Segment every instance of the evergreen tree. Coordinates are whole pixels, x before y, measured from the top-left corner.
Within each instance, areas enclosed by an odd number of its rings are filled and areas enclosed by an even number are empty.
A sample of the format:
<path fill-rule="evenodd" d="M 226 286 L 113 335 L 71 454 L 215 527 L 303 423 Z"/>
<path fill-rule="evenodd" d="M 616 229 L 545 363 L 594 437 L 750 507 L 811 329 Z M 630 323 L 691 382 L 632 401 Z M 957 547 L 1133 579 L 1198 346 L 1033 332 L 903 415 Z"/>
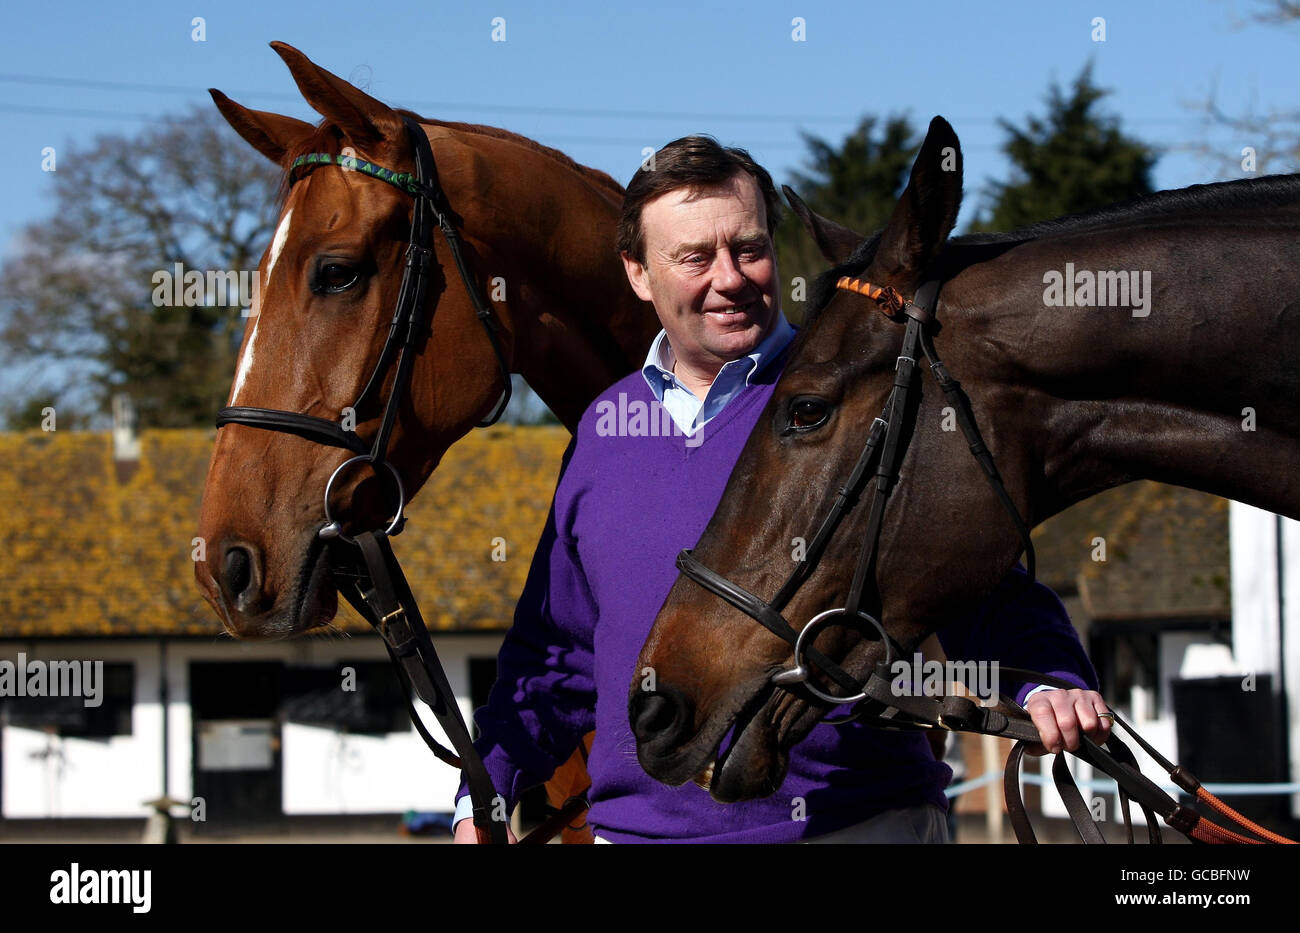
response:
<path fill-rule="evenodd" d="M 1157 157 L 1150 147 L 1121 133 L 1118 118 L 1097 112 L 1096 103 L 1109 93 L 1093 84 L 1091 63 L 1079 74 L 1068 97 L 1054 83 L 1048 92 L 1046 117 L 1028 116 L 1022 129 L 1005 120 L 998 121 L 1008 137 L 1002 148 L 1014 165 L 1011 181 L 991 184 L 991 212 L 973 224 L 971 230 L 1008 231 L 1038 221 L 1089 210 L 1152 193 L 1151 172 Z"/>
<path fill-rule="evenodd" d="M 875 117 L 867 116 L 839 147 L 808 133 L 801 133 L 809 152 L 804 171 L 792 171 L 790 185 L 813 211 L 865 235 L 879 231 L 886 223 L 905 185 L 920 142 L 905 117 L 890 117 L 882 123 Z M 803 303 L 792 297 L 792 284 L 799 278 L 809 287 L 814 277 L 829 266 L 794 214 L 788 210 L 776 233 L 780 273 L 787 289 L 782 301 L 788 317 L 796 323 L 801 319 Z"/>

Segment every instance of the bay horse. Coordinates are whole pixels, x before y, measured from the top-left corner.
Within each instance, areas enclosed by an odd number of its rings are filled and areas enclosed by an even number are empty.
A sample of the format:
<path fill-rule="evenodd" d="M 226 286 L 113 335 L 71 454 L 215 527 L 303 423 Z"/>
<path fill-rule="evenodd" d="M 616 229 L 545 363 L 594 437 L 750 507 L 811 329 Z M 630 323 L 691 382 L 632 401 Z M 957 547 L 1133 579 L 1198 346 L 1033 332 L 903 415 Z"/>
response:
<path fill-rule="evenodd" d="M 1017 232 L 949 238 L 961 204 L 961 145 L 949 124 L 935 118 L 887 227 L 867 240 L 794 204 L 824 251 L 839 264 L 816 282 L 804 328 L 695 550 L 677 561 L 682 569 L 706 567 L 733 587 L 729 599 L 701 584 L 703 572 L 679 576 L 659 612 L 638 660 L 628 704 L 640 762 L 651 776 L 673 785 L 695 778 L 723 803 L 770 794 L 782 785 L 790 750 L 833 708 L 806 691 L 780 687 L 792 667 L 792 647 L 736 607 L 748 597 L 770 601 L 794 571 L 792 542 L 812 539 L 865 447 L 901 367 L 899 317 L 878 313 L 879 300 L 900 312 L 927 283 L 939 285 L 932 347 L 963 385 L 1013 506 L 1029 527 L 1098 492 L 1140 478 L 1195 488 L 1300 519 L 1300 176 L 1265 177 L 1163 192 L 1123 205 L 1033 225 Z M 927 385 L 917 353 L 915 427 L 902 440 L 899 480 L 880 525 L 874 562 L 866 561 L 858 603 L 909 656 L 921 639 L 992 592 L 1017 561 L 1025 540 L 955 430 L 948 398 Z M 795 631 L 850 599 L 851 580 L 869 535 L 865 503 L 846 513 L 817 564 L 778 611 Z M 887 638 L 843 624 L 817 629 L 815 648 L 860 684 L 884 656 Z M 807 682 L 846 696 L 818 670 Z M 645 669 L 654 670 L 654 690 L 643 690 Z"/>
<path fill-rule="evenodd" d="M 397 409 L 386 454 L 408 496 L 418 491 L 451 445 L 481 421 L 503 394 L 503 367 L 522 374 L 571 432 L 595 395 L 641 362 L 659 325 L 651 307 L 634 296 L 612 243 L 624 189 L 610 177 L 520 135 L 491 127 L 426 119 L 391 108 L 319 66 L 291 46 L 272 42 L 307 102 L 325 119 L 317 126 L 286 116 L 245 108 L 214 89 L 211 96 L 227 121 L 253 148 L 287 170 L 279 224 L 259 267 L 259 300 L 245 334 L 227 406 L 254 406 L 339 422 L 369 438 L 382 428 L 378 406 L 348 412 L 382 362 L 413 225 L 412 198 L 390 182 L 416 162 L 406 124 L 413 118 L 427 137 L 475 289 L 490 297 L 490 319 L 481 322 L 444 239 L 435 238 L 424 320 L 432 321 L 416 353 L 408 390 Z M 229 633 L 242 638 L 284 637 L 318 629 L 331 621 L 339 607 L 327 541 L 319 535 L 325 522 L 322 490 L 350 453 L 298 436 L 234 422 L 218 431 L 203 493 L 199 531 L 207 552 L 194 566 L 198 585 Z M 385 479 L 359 469 L 345 473 L 328 497 L 336 513 L 347 516 L 347 527 L 382 528 L 393 506 Z M 292 165 L 321 155 L 353 158 L 294 178 Z M 389 397 L 394 377 L 378 387 L 380 400 Z M 499 361 L 483 324 L 500 344 Z"/>

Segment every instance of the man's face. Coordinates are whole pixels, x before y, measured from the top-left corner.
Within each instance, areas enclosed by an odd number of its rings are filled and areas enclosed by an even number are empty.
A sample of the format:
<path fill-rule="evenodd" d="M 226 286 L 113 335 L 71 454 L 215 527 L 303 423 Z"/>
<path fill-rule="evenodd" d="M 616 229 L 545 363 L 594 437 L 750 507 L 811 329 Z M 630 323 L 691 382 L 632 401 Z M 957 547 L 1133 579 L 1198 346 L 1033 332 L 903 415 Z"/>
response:
<path fill-rule="evenodd" d="M 673 190 L 644 204 L 641 219 L 646 258 L 644 266 L 624 252 L 623 257 L 629 279 L 638 297 L 652 302 L 678 359 L 695 369 L 715 371 L 724 363 L 750 354 L 772 329 L 779 312 L 779 284 L 774 248 L 768 233 L 765 206 L 756 180 L 743 170 L 726 183 L 694 194 L 687 189 Z"/>

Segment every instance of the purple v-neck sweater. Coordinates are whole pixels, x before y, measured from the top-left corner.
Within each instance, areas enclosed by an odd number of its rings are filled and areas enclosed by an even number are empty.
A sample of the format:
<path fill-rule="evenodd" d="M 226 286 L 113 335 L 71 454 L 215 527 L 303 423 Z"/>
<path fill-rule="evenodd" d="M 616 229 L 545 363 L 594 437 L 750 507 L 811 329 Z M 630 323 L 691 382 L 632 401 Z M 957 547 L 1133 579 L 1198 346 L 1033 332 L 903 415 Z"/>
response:
<path fill-rule="evenodd" d="M 953 776 L 920 734 L 821 724 L 791 752 L 789 772 L 780 790 L 766 799 L 723 805 L 694 783 L 670 788 L 650 778 L 639 765 L 627 716 L 627 697 L 637 658 L 659 608 L 676 578 L 675 557 L 682 548 L 693 546 L 714 512 L 740 452 L 771 395 L 782 365 L 773 363 L 704 427 L 702 439 L 662 430 L 672 422 L 659 409 L 639 370 L 611 386 L 587 411 L 566 454 L 554 501 L 510 630 L 500 651 L 498 677 L 486 706 L 475 714 L 483 736 L 476 744 L 497 789 L 512 808 L 521 792 L 546 780 L 592 728 L 596 734 L 588 766 L 592 782 L 589 819 L 597 835 L 615 842 L 670 842 L 785 843 L 851 826 L 884 810 L 927 802 L 947 808 L 943 790 Z M 1096 690 L 1096 676 L 1057 597 L 1041 585 L 988 619 L 982 608 L 938 633 L 948 656 L 1048 671 Z M 637 417 L 637 401 L 656 417 Z"/>

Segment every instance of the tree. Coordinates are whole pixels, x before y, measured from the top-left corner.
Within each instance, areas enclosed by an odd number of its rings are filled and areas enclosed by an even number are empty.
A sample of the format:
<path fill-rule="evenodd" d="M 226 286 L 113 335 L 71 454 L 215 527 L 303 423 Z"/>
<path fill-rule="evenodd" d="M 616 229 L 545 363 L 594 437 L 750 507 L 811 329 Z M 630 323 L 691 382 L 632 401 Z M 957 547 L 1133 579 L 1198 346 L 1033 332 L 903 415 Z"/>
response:
<path fill-rule="evenodd" d="M 1045 118 L 1028 116 L 1023 130 L 1004 119 L 998 121 L 1008 137 L 1002 148 L 1013 164 L 1012 180 L 992 183 L 989 197 L 992 203 L 990 213 L 973 223 L 971 230 L 1008 231 L 1034 222 L 1126 201 L 1152 192 L 1151 172 L 1157 157 L 1150 147 L 1121 133 L 1118 118 L 1097 113 L 1094 105 L 1109 93 L 1093 85 L 1091 63 L 1080 72 L 1068 98 L 1054 82 L 1049 91 Z"/>
<path fill-rule="evenodd" d="M 1240 115 L 1228 114 L 1220 107 L 1217 90 L 1211 92 L 1206 102 L 1198 107 L 1202 117 L 1203 135 L 1201 140 L 1186 147 L 1200 155 L 1224 177 L 1229 178 L 1300 170 L 1300 110 L 1282 108 L 1259 113 L 1254 110 Z M 1260 0 L 1257 11 L 1250 17 L 1256 23 L 1294 27 L 1300 24 L 1300 0 Z"/>
<path fill-rule="evenodd" d="M 11 359 L 37 365 L 44 377 L 10 402 L 7 413 L 11 427 L 29 420 L 34 400 L 57 399 L 59 412 L 106 419 L 114 393 L 126 391 L 133 399 L 143 427 L 208 425 L 226 399 L 243 328 L 244 309 L 261 252 L 270 239 L 280 170 L 246 146 L 212 108 L 200 108 L 187 116 L 171 118 L 134 136 L 105 135 L 86 148 L 69 147 L 59 152 L 53 175 L 55 209 L 49 217 L 25 227 L 17 253 L 0 270 L 0 348 Z M 165 286 L 179 273 L 199 273 L 205 287 L 186 291 Z M 225 288 L 244 272 L 245 288 Z"/>
<path fill-rule="evenodd" d="M 810 151 L 803 171 L 792 171 L 790 185 L 814 212 L 868 235 L 884 227 L 905 185 L 920 142 L 904 116 L 890 117 L 881 124 L 875 116 L 864 117 L 838 147 L 808 133 L 800 133 Z M 779 265 L 784 282 L 789 283 L 800 277 L 807 283 L 829 266 L 796 217 L 790 211 L 776 231 Z M 799 304 L 788 300 L 782 303 L 797 308 Z"/>

